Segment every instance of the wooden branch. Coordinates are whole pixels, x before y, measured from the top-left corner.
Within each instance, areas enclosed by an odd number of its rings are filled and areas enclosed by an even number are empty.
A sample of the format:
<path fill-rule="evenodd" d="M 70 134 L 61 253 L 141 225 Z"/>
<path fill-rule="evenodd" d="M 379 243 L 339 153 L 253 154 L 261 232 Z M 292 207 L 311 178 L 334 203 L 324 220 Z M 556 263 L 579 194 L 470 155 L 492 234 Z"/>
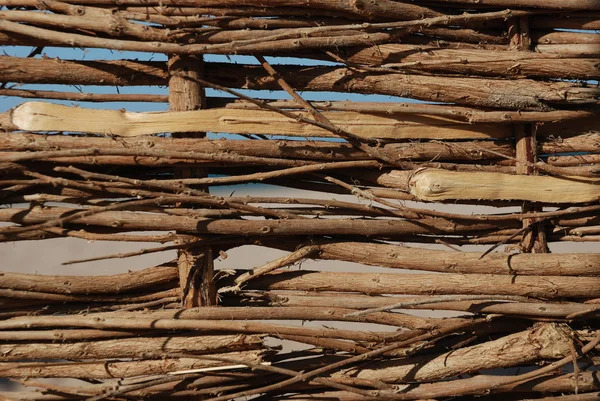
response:
<path fill-rule="evenodd" d="M 564 31 L 535 31 L 532 36 L 532 41 L 541 44 L 600 44 L 600 39 L 597 34 L 593 33 L 568 32 Z"/>
<path fill-rule="evenodd" d="M 389 337 L 394 337 L 389 333 L 368 332 L 323 328 L 313 328 L 243 321 L 173 319 L 153 319 L 136 317 L 135 321 L 128 317 L 112 317 L 100 316 L 100 320 L 91 315 L 83 316 L 70 316 L 46 316 L 18 317 L 1 321 L 0 326 L 2 330 L 60 327 L 80 327 L 102 329 L 137 330 L 170 330 L 206 332 L 230 332 L 235 333 L 258 334 L 270 333 L 345 339 L 357 341 L 377 342 L 382 341 Z"/>
<path fill-rule="evenodd" d="M 349 15 L 374 18 L 379 17 L 393 18 L 398 20 L 415 19 L 440 15 L 440 14 L 426 7 L 407 4 L 398 4 L 389 0 L 384 0 L 376 4 L 361 2 L 359 7 L 340 0 L 331 1 L 325 0 L 318 0 L 313 3 L 308 4 L 296 1 L 284 0 L 275 0 L 269 4 L 269 8 L 291 7 L 300 9 L 303 15 L 311 8 L 318 13 L 319 10 L 334 13 L 342 13 Z M 192 0 L 181 0 L 175 1 L 167 0 L 163 2 L 152 0 L 145 3 L 144 6 L 178 7 L 211 7 L 214 11 L 221 10 L 226 13 L 231 8 L 229 4 L 225 4 L 216 0 L 204 0 L 200 2 Z M 110 6 L 116 5 L 113 0 L 80 0 L 71 3 L 81 5 Z M 31 6 L 36 4 L 36 0 L 5 0 L 9 6 Z M 260 0 L 244 0 L 235 5 L 255 8 L 259 8 L 264 5 Z M 126 6 L 139 6 L 139 2 L 135 0 L 126 0 L 121 5 Z M 261 16 L 260 9 L 255 11 Z M 198 14 L 193 10 L 192 15 Z"/>
<path fill-rule="evenodd" d="M 177 257 L 182 306 L 188 308 L 203 305 L 215 305 L 217 302 L 215 286 L 213 281 L 214 273 L 212 250 L 210 246 L 203 246 L 178 250 Z M 192 81 L 183 78 L 190 77 L 198 78 L 204 76 L 204 61 L 200 56 L 192 55 L 190 56 L 170 56 L 168 63 L 168 71 L 171 76 L 169 80 L 169 109 L 173 112 L 183 112 L 206 108 L 206 98 L 204 88 Z M 180 178 L 205 177 L 209 174 L 206 169 L 184 167 L 174 171 L 174 176 Z M 197 130 L 187 133 L 183 133 L 178 130 L 173 130 L 172 137 L 180 137 L 203 138 L 206 134 Z M 172 74 L 181 74 L 185 77 L 174 76 Z M 207 188 L 202 189 L 207 192 Z"/>
<path fill-rule="evenodd" d="M 255 303 L 281 307 L 329 308 L 342 307 L 357 309 L 369 309 L 386 307 L 395 303 L 403 303 L 403 309 L 445 310 L 489 314 L 497 314 L 527 318 L 564 319 L 568 317 L 572 319 L 590 319 L 599 315 L 600 311 L 597 305 L 576 303 L 556 303 L 528 301 L 525 297 L 520 303 L 517 299 L 513 301 L 507 300 L 502 296 L 485 295 L 488 300 L 458 300 L 468 296 L 461 295 L 457 296 L 448 295 L 445 302 L 427 303 L 431 296 L 414 297 L 410 296 L 396 297 L 363 295 L 354 293 L 341 296 L 337 294 L 324 292 L 307 294 L 303 292 L 285 291 L 266 291 L 261 293 L 261 297 L 253 298 L 253 293 L 242 293 L 238 295 L 227 295 L 223 302 L 227 305 L 251 305 Z"/>
<path fill-rule="evenodd" d="M 29 342 L 25 343 L 0 344 L 4 357 L 4 361 L 20 361 L 40 359 L 96 359 L 129 358 L 160 359 L 165 353 L 174 352 L 185 352 L 194 355 L 235 351 L 243 351 L 261 348 L 263 343 L 262 338 L 255 335 L 246 336 L 242 335 L 196 336 L 188 336 L 178 337 L 146 337 L 124 338 L 109 340 L 99 340 L 87 342 L 61 343 L 54 344 Z M 26 333 L 24 339 L 28 338 Z"/>
<path fill-rule="evenodd" d="M 272 236 L 287 235 L 344 235 L 359 234 L 369 236 L 390 236 L 424 234 L 464 234 L 515 226 L 516 222 L 491 223 L 481 222 L 457 223 L 438 218 L 422 219 L 411 221 L 389 220 L 350 220 L 328 219 L 278 220 L 247 220 L 201 219 L 179 216 L 141 214 L 135 212 L 115 211 L 99 213 L 75 220 L 73 224 L 85 224 L 108 227 L 118 227 L 123 230 L 176 230 L 189 233 L 208 234 Z M 34 224 L 58 218 L 73 209 L 53 207 L 41 209 L 33 209 L 5 208 L 0 210 L 0 221 L 13 222 L 23 224 Z"/>
<path fill-rule="evenodd" d="M 192 335 L 165 337 L 140 337 L 65 343 L 32 343 L 26 331 L 23 340 L 29 339 L 27 343 L 6 343 L 0 344 L 0 350 L 4 353 L 3 361 L 19 361 L 49 359 L 66 359 L 70 360 L 89 359 L 137 358 L 150 359 L 161 359 L 166 353 L 181 352 L 189 353 L 190 356 L 214 353 L 252 350 L 261 348 L 263 344 L 262 337 L 255 335 L 236 335 L 196 336 Z"/>
<path fill-rule="evenodd" d="M 4 134 L 0 135 L 0 151 L 33 151 L 79 149 L 88 147 L 101 148 L 153 149 L 157 150 L 194 152 L 203 153 L 229 153 L 259 157 L 296 159 L 322 161 L 338 161 L 363 160 L 368 157 L 362 152 L 345 143 L 315 140 L 307 141 L 281 140 L 265 140 L 257 141 L 221 139 L 215 140 L 205 139 L 146 137 L 140 138 L 134 137 L 130 138 L 124 137 L 117 140 L 110 138 L 87 137 L 83 138 L 70 135 L 53 135 L 47 136 L 13 132 L 8 135 Z M 501 152 L 508 150 L 508 146 L 503 147 L 497 146 L 493 148 Z M 583 146 L 589 142 L 584 140 L 579 144 Z M 566 139 L 559 145 L 566 146 Z M 488 143 L 482 142 L 482 147 Z"/>
<path fill-rule="evenodd" d="M 15 290 L 43 292 L 61 294 L 120 294 L 154 287 L 173 282 L 177 280 L 177 272 L 170 264 L 163 265 L 142 270 L 118 275 L 108 276 L 50 276 L 3 272 L 0 276 L 0 287 Z"/>
<path fill-rule="evenodd" d="M 248 289 L 263 290 L 331 291 L 342 292 L 354 292 L 370 294 L 448 295 L 453 294 L 476 295 L 513 295 L 548 299 L 567 298 L 587 298 L 600 296 L 600 291 L 594 288 L 597 278 L 583 277 L 546 276 L 543 280 L 535 276 L 512 276 L 471 274 L 467 275 L 459 274 L 417 274 L 403 275 L 384 273 L 336 273 L 307 271 L 272 273 L 252 281 L 248 285 Z"/>
<path fill-rule="evenodd" d="M 351 48 L 340 50 L 340 55 L 346 62 L 369 66 L 381 66 L 394 70 L 418 73 L 445 74 L 459 74 L 481 76 L 504 76 L 516 78 L 557 78 L 592 79 L 598 75 L 594 58 L 570 58 L 566 55 L 558 52 L 547 52 L 552 48 L 541 48 L 546 52 L 534 53 L 526 51 L 514 52 L 473 49 L 451 49 L 429 48 L 418 45 L 402 44 L 385 44 L 372 47 L 355 49 Z M 313 57 L 324 57 L 317 54 Z M 311 58 L 311 53 L 306 55 Z"/>
<path fill-rule="evenodd" d="M 0 22 L 0 30 L 40 40 L 46 40 L 53 44 L 69 44 L 70 46 L 153 52 L 161 51 L 170 54 L 186 55 L 213 53 L 232 53 L 248 51 L 253 53 L 270 52 L 292 48 L 296 49 L 304 47 L 331 47 L 354 46 L 366 43 L 377 43 L 386 42 L 394 38 L 393 33 L 359 33 L 366 27 L 360 24 L 341 25 L 307 28 L 283 29 L 278 33 L 258 39 L 241 40 L 219 45 L 195 44 L 184 45 L 171 43 L 157 42 L 141 42 L 128 40 L 108 39 L 72 33 L 57 32 L 43 28 L 11 22 L 6 18 Z M 516 11 L 507 10 L 499 12 L 457 15 L 445 15 L 403 22 L 375 23 L 367 25 L 371 29 L 403 29 L 436 25 L 447 25 L 459 23 L 466 21 L 483 21 L 529 14 L 524 11 Z M 341 41 L 334 36 L 324 39 L 306 37 L 312 34 L 336 31 L 342 32 L 345 30 L 356 31 L 354 35 L 349 35 Z M 148 36 L 149 32 L 137 32 L 135 26 L 129 29 L 130 33 L 144 37 Z M 86 23 L 85 18 L 81 25 L 91 25 L 92 29 L 101 30 L 106 28 L 98 27 L 95 21 Z M 39 20 L 51 20 L 51 16 L 31 16 Z M 116 21 L 115 23 L 123 26 L 128 27 L 126 22 Z M 302 41 L 295 39 L 305 37 Z M 71 21 L 63 23 L 70 25 Z"/>
<path fill-rule="evenodd" d="M 0 372 L 5 377 L 36 377 L 41 378 L 45 377 L 64 378 L 101 379 L 126 378 L 147 375 L 164 375 L 172 372 L 228 365 L 222 362 L 191 356 L 187 358 L 168 358 L 153 360 L 129 361 L 96 361 L 80 363 L 76 362 L 68 363 L 40 363 L 0 362 Z M 250 363 L 257 364 L 262 362 L 263 350 L 256 351 L 232 352 L 231 357 Z"/>
<path fill-rule="evenodd" d="M 316 256 L 321 259 L 332 260 L 343 260 L 375 266 L 416 270 L 421 270 L 450 273 L 479 274 L 500 274 L 542 276 L 548 275 L 557 276 L 565 275 L 570 276 L 600 275 L 600 271 L 595 267 L 595 262 L 600 259 L 600 255 L 596 254 L 514 254 L 492 253 L 486 256 L 485 263 L 481 261 L 479 252 L 457 252 L 433 250 L 392 245 L 351 242 L 339 242 L 330 244 L 319 245 L 320 252 Z"/>
<path fill-rule="evenodd" d="M 0 289 L 0 297 L 11 299 L 29 300 L 33 300 L 48 304 L 56 302 L 57 303 L 130 303 L 153 301 L 176 296 L 177 292 L 173 289 L 143 294 L 136 293 L 110 296 L 107 294 L 94 295 L 82 294 L 68 294 L 57 292 L 41 292 L 30 290 L 4 289 Z M 48 276 L 48 283 L 57 280 L 56 276 Z M 57 276 L 68 281 L 69 276 Z M 34 281 L 37 275 L 30 275 Z M 94 276 L 103 279 L 105 276 Z M 107 276 L 113 278 L 115 276 Z M 108 280 L 109 284 L 111 279 Z"/>
<path fill-rule="evenodd" d="M 180 138 L 143 137 L 121 138 L 117 141 L 110 138 L 84 137 L 85 139 L 71 135 L 52 135 L 46 136 L 11 131 L 10 135 L 0 135 L 0 150 L 13 152 L 22 151 L 79 150 L 88 148 L 105 149 L 130 149 L 133 156 L 138 148 L 141 152 L 151 150 L 160 151 L 200 154 L 221 153 L 270 158 L 280 158 L 321 161 L 335 161 L 366 160 L 368 156 L 345 143 L 315 140 L 307 141 L 273 140 L 250 141 L 244 140 L 195 140 Z M 484 160 L 499 158 L 491 150 L 514 158 L 514 150 L 507 141 L 466 141 L 449 145 L 439 141 L 384 143 L 381 150 L 399 160 L 448 161 Z M 600 134 L 594 133 L 562 138 L 546 138 L 542 137 L 538 139 L 538 152 L 544 154 L 583 152 L 595 152 L 600 143 Z M 595 154 L 574 156 L 550 156 L 547 161 L 552 165 L 571 166 L 594 162 Z M 154 158 L 139 156 L 128 159 L 130 164 L 141 163 L 147 160 L 160 164 L 159 153 Z M 192 163 L 198 161 L 179 159 L 174 154 L 165 153 L 165 160 L 174 160 L 181 163 Z M 96 156 L 89 159 L 110 162 L 108 157 Z M 388 110 L 394 114 L 403 108 Z M 417 108 L 413 113 L 426 112 Z M 22 169 L 22 166 L 14 165 L 14 169 Z M 387 115 L 387 105 L 382 108 Z M 339 106 L 333 106 L 334 111 Z M 539 114 L 554 114 L 551 112 Z M 573 162 L 566 163 L 567 159 Z M 277 104 L 280 108 L 285 106 Z"/>
<path fill-rule="evenodd" d="M 502 108 L 512 110 L 550 110 L 549 105 L 572 104 L 593 104 L 598 96 L 598 90 L 594 88 L 585 88 L 569 83 L 550 83 L 528 80 L 502 80 L 430 76 L 412 76 L 408 79 L 404 74 L 360 74 L 350 69 L 335 67 L 279 66 L 278 73 L 297 91 L 330 91 L 381 94 L 413 98 L 437 102 L 446 102 L 479 107 Z M 108 62 L 98 61 L 86 62 L 46 59 L 26 59 L 0 56 L 0 66 L 4 71 L 2 78 L 4 82 L 71 84 L 90 85 L 164 85 L 167 79 L 165 62 L 132 62 L 128 61 Z M 259 66 L 248 66 L 214 63 L 205 63 L 205 80 L 232 88 L 278 90 L 277 83 Z M 466 99 L 464 93 L 470 93 Z"/>
<path fill-rule="evenodd" d="M 75 92 L 47 91 L 42 90 L 22 89 L 0 89 L 0 96 L 11 96 L 24 98 L 41 99 L 55 99 L 82 102 L 151 102 L 164 103 L 168 102 L 168 95 L 137 94 L 107 94 L 83 92 L 85 93 Z"/>
<path fill-rule="evenodd" d="M 317 321 L 337 321 L 374 323 L 418 330 L 430 329 L 441 324 L 434 319 L 424 318 L 405 314 L 393 313 L 374 313 L 365 317 L 355 317 L 350 315 L 355 309 L 342 308 L 324 308 L 320 309 L 297 307 L 276 308 L 266 307 L 212 307 L 204 306 L 199 308 L 179 309 L 174 311 L 164 310 L 145 311 L 141 312 L 119 311 L 93 314 L 96 318 L 103 319 L 121 318 L 128 319 L 168 319 L 199 320 L 203 321 L 210 320 L 219 321 L 282 320 Z M 31 331 L 31 337 L 37 341 L 48 341 L 55 340 L 54 333 L 48 333 L 44 335 L 45 331 Z M 0 338 L 4 338 L 4 334 L 0 333 Z M 5 336 L 13 336 L 10 332 Z"/>
<path fill-rule="evenodd" d="M 520 364 L 526 364 L 545 359 L 557 359 L 568 355 L 570 351 L 569 345 L 572 340 L 565 329 L 549 324 L 544 324 L 539 327 L 510 335 L 476 345 L 455 350 L 433 357 L 414 358 L 397 361 L 392 360 L 380 362 L 374 367 L 360 367 L 348 369 L 334 373 L 332 377 L 341 377 L 346 375 L 361 379 L 376 380 L 393 383 L 425 382 L 451 378 L 459 375 L 477 372 L 482 370 L 511 367 Z"/>
<path fill-rule="evenodd" d="M 231 291 L 235 292 L 240 290 L 242 285 L 251 280 L 280 268 L 285 267 L 303 260 L 304 259 L 311 256 L 319 251 L 319 246 L 306 246 L 295 251 L 290 254 L 259 267 L 251 269 L 234 280 L 234 287 L 224 287 L 219 289 L 219 293 Z"/>
<path fill-rule="evenodd" d="M 445 333 L 454 332 L 461 329 L 469 328 L 482 322 L 475 320 L 474 321 L 453 325 L 449 325 L 434 334 L 428 333 L 414 337 L 408 340 L 402 341 L 376 349 L 365 354 L 355 356 L 314 369 L 289 379 L 273 384 L 253 389 L 249 391 L 239 392 L 225 396 L 215 397 L 210 401 L 224 401 L 230 398 L 266 393 L 275 390 L 279 391 L 292 385 L 339 369 L 354 364 L 365 361 L 369 357 L 373 358 L 391 351 L 406 347 L 417 342 L 432 340 L 444 335 Z M 600 338 L 595 343 L 599 342 Z"/>

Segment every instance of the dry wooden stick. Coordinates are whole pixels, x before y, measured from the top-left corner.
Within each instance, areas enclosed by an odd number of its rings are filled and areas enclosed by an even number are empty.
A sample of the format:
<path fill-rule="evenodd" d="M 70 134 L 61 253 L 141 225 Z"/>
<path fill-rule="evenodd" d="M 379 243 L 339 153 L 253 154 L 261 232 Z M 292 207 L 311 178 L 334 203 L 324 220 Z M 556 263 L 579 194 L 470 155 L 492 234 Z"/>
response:
<path fill-rule="evenodd" d="M 168 103 L 168 95 L 140 94 L 113 94 L 72 92 L 52 91 L 25 89 L 0 89 L 0 96 L 12 96 L 24 98 L 47 99 L 54 99 L 84 102 L 145 102 Z"/>
<path fill-rule="evenodd" d="M 564 319 L 568 317 L 583 319 L 598 316 L 598 306 L 593 304 L 541 302 L 533 298 L 523 297 L 511 297 L 514 301 L 509 302 L 501 301 L 493 302 L 479 301 L 466 301 L 456 302 L 454 296 L 446 296 L 447 301 L 428 305 L 426 301 L 433 298 L 428 296 L 412 297 L 406 296 L 400 297 L 378 296 L 372 296 L 353 293 L 346 294 L 342 297 L 330 292 L 316 293 L 307 294 L 302 292 L 288 291 L 264 291 L 257 294 L 250 292 L 245 292 L 235 295 L 231 294 L 223 301 L 227 304 L 238 305 L 251 305 L 255 302 L 280 307 L 303 307 L 308 308 L 345 307 L 355 309 L 365 309 L 389 306 L 395 299 L 402 303 L 406 309 L 426 309 L 449 310 L 490 314 L 499 314 L 509 316 L 518 316 L 526 318 L 533 318 L 540 317 L 550 319 Z"/>
<path fill-rule="evenodd" d="M 208 241 L 203 241 L 197 238 L 195 238 L 192 242 L 188 242 L 181 244 L 177 244 L 146 249 L 142 249 L 137 251 L 122 253 L 113 254 L 96 257 L 75 260 L 71 260 L 67 261 L 61 263 L 61 265 L 69 265 L 88 262 L 111 259 L 118 258 L 127 258 L 142 255 L 158 252 L 181 249 L 201 245 L 205 245 Z"/>
<path fill-rule="evenodd" d="M 256 268 L 251 269 L 239 276 L 234 281 L 234 286 L 220 288 L 217 293 L 221 294 L 227 292 L 237 292 L 241 290 L 243 284 L 251 280 L 280 268 L 288 266 L 304 259 L 318 252 L 320 248 L 315 245 L 309 245 L 301 248 L 283 257 Z"/>
<path fill-rule="evenodd" d="M 487 222 L 483 221 L 455 221 L 439 218 L 427 218 L 411 220 L 381 219 L 289 219 L 273 220 L 212 219 L 162 214 L 151 214 L 123 211 L 108 211 L 79 219 L 73 224 L 89 224 L 101 227 L 118 227 L 121 231 L 136 230 L 176 230 L 189 233 L 263 237 L 309 235 L 364 235 L 387 238 L 418 235 L 480 235 L 493 230 L 515 228 L 518 221 Z M 36 208 L 29 210 L 20 208 L 0 209 L 0 221 L 19 222 L 25 224 L 37 223 L 43 221 L 60 219 L 64 213 L 73 212 L 73 208 L 47 207 L 42 209 Z M 176 202 L 206 203 L 201 197 L 174 196 Z M 556 220 L 567 227 L 578 222 L 566 220 Z M 267 215 L 268 209 L 260 214 Z M 272 214 L 279 213 L 271 210 Z M 577 228 L 583 224 L 576 224 Z M 115 194 L 121 193 L 114 190 Z"/>
<path fill-rule="evenodd" d="M 22 361 L 36 359 L 65 359 L 69 360 L 94 359 L 134 358 L 149 359 L 161 359 L 163 352 L 186 352 L 188 358 L 192 358 L 198 354 L 262 349 L 263 345 L 263 337 L 256 335 L 211 335 L 205 336 L 199 335 L 143 337 L 132 336 L 128 338 L 106 339 L 98 339 L 92 342 L 86 341 L 77 342 L 35 343 L 29 335 L 25 334 L 28 343 L 6 343 L 0 344 L 0 348 L 6 354 L 2 361 Z M 35 335 L 35 330 L 30 332 Z"/>
<path fill-rule="evenodd" d="M 0 276 L 0 288 L 58 294 L 81 294 L 90 295 L 95 294 L 114 295 L 146 290 L 171 283 L 177 280 L 177 271 L 170 263 L 158 266 L 116 275 L 91 277 L 81 276 L 49 276 L 30 274 L 3 272 Z"/>
<path fill-rule="evenodd" d="M 372 273 L 335 273 L 303 270 L 270 273 L 248 283 L 248 290 L 278 290 L 351 292 L 376 295 L 386 294 L 419 295 L 503 295 L 551 299 L 572 298 L 587 299 L 600 296 L 600 291 L 594 287 L 600 282 L 599 277 L 548 276 L 524 276 L 473 274 L 412 274 Z"/>
<path fill-rule="evenodd" d="M 37 363 L 1 362 L 0 369 L 6 377 L 32 377 L 96 379 L 113 379 L 117 377 L 126 378 L 140 376 L 164 375 L 172 372 L 183 371 L 191 369 L 206 368 L 224 365 L 219 362 L 198 358 L 192 354 L 184 358 L 146 359 L 125 361 L 121 360 L 97 360 L 86 362 L 52 363 L 54 362 Z M 247 358 L 256 362 L 261 362 L 265 350 L 250 350 L 235 354 L 241 359 Z"/>
<path fill-rule="evenodd" d="M 327 170 L 345 169 L 354 168 L 358 169 L 367 168 L 382 168 L 381 162 L 368 160 L 358 161 L 334 162 L 322 163 L 276 170 L 272 171 L 224 177 L 204 178 L 184 178 L 165 180 L 151 180 L 150 183 L 178 183 L 184 185 L 221 185 L 270 180 L 268 179 L 287 177 L 295 175 L 299 175 Z"/>
<path fill-rule="evenodd" d="M 227 154 L 222 152 L 208 153 L 194 152 L 142 149 L 135 149 L 119 148 L 115 149 L 93 148 L 75 149 L 49 151 L 14 153 L 6 153 L 0 155 L 0 161 L 5 162 L 19 162 L 50 159 L 54 158 L 84 156 L 136 156 L 159 157 L 167 157 L 191 160 L 209 160 L 229 163 L 250 164 L 293 167 L 306 165 L 315 163 L 308 161 L 291 160 L 280 158 L 268 158 Z"/>
<path fill-rule="evenodd" d="M 126 209 L 133 207 L 153 204 L 158 205 L 168 203 L 175 203 L 179 201 L 179 197 L 161 197 L 153 199 L 147 199 L 114 203 L 108 206 L 102 206 L 92 207 L 80 212 L 74 213 L 70 215 L 38 224 L 29 226 L 17 227 L 0 228 L 0 233 L 7 234 L 14 234 L 60 226 L 76 220 L 109 211 L 114 211 Z"/>
<path fill-rule="evenodd" d="M 302 327 L 242 321 L 172 319 L 156 319 L 138 318 L 134 320 L 127 317 L 102 317 L 98 319 L 92 316 L 36 316 L 32 317 L 20 317 L 0 322 L 0 328 L 4 330 L 43 327 L 82 327 L 104 329 L 147 330 L 192 330 L 200 332 L 223 331 L 252 334 L 277 333 L 296 335 L 343 339 L 359 341 L 368 341 L 378 342 L 390 337 L 390 333 L 369 333 L 358 331 L 335 329 Z"/>

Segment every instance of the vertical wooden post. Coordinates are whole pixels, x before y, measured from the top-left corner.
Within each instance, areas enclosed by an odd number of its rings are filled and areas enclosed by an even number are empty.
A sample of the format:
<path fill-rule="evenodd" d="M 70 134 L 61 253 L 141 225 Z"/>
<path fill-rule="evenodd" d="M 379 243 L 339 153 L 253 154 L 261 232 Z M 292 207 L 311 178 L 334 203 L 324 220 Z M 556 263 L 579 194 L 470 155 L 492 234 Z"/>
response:
<path fill-rule="evenodd" d="M 210 246 L 178 251 L 178 261 L 180 285 L 183 309 L 199 306 L 216 305 L 216 293 L 213 279 L 214 273 L 213 260 L 211 248 Z M 169 103 L 171 111 L 184 111 L 205 108 L 206 101 L 204 88 L 195 82 L 191 81 L 179 76 L 173 76 L 174 73 L 183 74 L 191 77 L 202 78 L 203 72 L 203 61 L 201 56 L 170 56 L 168 64 L 168 69 L 171 76 L 169 83 Z M 184 168 L 175 170 L 174 175 L 179 178 L 202 177 L 207 176 L 207 170 L 199 168 Z M 205 137 L 205 133 L 199 132 L 197 133 L 172 133 L 173 137 L 191 137 L 199 139 Z"/>
<path fill-rule="evenodd" d="M 516 146 L 516 159 L 517 157 L 516 170 L 517 174 L 534 175 L 538 173 L 528 164 L 537 162 L 537 144 L 534 124 L 515 124 L 513 127 L 515 136 Z M 531 38 L 529 30 L 529 22 L 527 17 L 520 17 L 509 20 L 509 33 L 511 49 L 519 51 L 529 51 L 531 48 Z M 521 248 L 523 252 L 548 253 L 549 249 L 547 243 L 546 235 L 543 223 L 532 223 L 528 218 L 523 221 L 523 227 L 527 227 L 532 224 L 536 224 L 523 238 L 521 242 Z M 522 212 L 539 211 L 543 211 L 543 208 L 537 207 L 530 203 L 525 203 L 522 207 Z M 518 163 L 520 161 L 529 163 Z"/>

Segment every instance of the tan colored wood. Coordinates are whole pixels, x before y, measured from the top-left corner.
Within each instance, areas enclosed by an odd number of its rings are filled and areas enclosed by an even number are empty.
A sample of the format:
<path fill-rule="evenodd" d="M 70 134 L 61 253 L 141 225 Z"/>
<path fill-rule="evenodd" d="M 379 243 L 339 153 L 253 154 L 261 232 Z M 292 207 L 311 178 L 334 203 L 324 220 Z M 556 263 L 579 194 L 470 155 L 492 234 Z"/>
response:
<path fill-rule="evenodd" d="M 151 337 L 138 337 L 65 343 L 37 343 L 30 340 L 26 343 L 0 343 L 0 352 L 3 356 L 3 361 L 35 360 L 44 359 L 98 359 L 121 358 L 137 358 L 143 355 L 150 359 L 158 359 L 165 353 L 189 352 L 191 354 L 204 354 L 229 351 L 241 351 L 261 348 L 263 342 L 261 337 L 256 335 L 191 335 L 187 336 Z"/>
<path fill-rule="evenodd" d="M 482 262 L 480 252 L 461 252 L 423 249 L 394 245 L 351 242 L 336 242 L 336 243 L 320 245 L 319 259 L 350 261 L 363 264 L 393 268 L 430 271 L 443 273 L 529 275 L 533 276 L 554 275 L 558 276 L 565 275 L 577 276 L 582 275 L 600 275 L 600 254 L 574 253 L 564 254 L 517 254 L 489 253 Z"/>
<path fill-rule="evenodd" d="M 437 356 L 433 360 L 430 356 L 398 360 L 390 360 L 379 363 L 376 367 L 364 366 L 357 368 L 351 368 L 335 373 L 332 377 L 352 376 L 362 379 L 379 380 L 392 383 L 423 382 L 439 380 L 488 369 L 502 368 L 531 363 L 543 359 L 557 359 L 569 354 L 571 339 L 568 332 L 562 328 L 553 324 L 546 324 L 539 327 L 499 338 L 499 339 L 472 346 L 450 351 Z"/>
<path fill-rule="evenodd" d="M 437 274 L 359 273 L 324 272 L 303 270 L 271 273 L 248 283 L 248 290 L 284 290 L 318 292 L 332 291 L 339 293 L 352 292 L 373 295 L 393 294 L 404 295 L 491 295 L 500 295 L 555 299 L 566 298 L 578 298 L 587 299 L 600 296 L 600 277 L 546 276 L 542 279 L 536 276 L 478 274 Z"/>
<path fill-rule="evenodd" d="M 210 246 L 205 246 L 192 249 L 182 249 L 177 251 L 182 307 L 187 308 L 203 305 L 216 305 L 216 292 L 213 280 L 214 273 L 213 256 Z M 169 109 L 173 112 L 183 112 L 206 108 L 206 98 L 204 88 L 194 81 L 186 78 L 198 79 L 204 77 L 204 62 L 201 56 L 171 56 L 167 64 L 170 76 L 169 83 Z M 174 169 L 175 178 L 195 178 L 208 176 L 207 169 L 197 166 Z M 175 129 L 171 136 L 176 138 L 186 137 L 198 139 L 204 138 L 206 134 L 198 130 L 182 133 Z"/>
<path fill-rule="evenodd" d="M 109 294 L 114 295 L 129 292 L 139 291 L 163 284 L 173 282 L 177 279 L 177 271 L 171 266 L 164 265 L 131 272 L 108 276 L 53 276 L 6 272 L 0 273 L 0 288 L 61 294 Z"/>
<path fill-rule="evenodd" d="M 44 363 L 34 364 L 38 367 L 30 367 L 31 363 L 9 362 L 0 362 L 0 368 L 4 377 L 40 377 L 100 379 L 107 379 L 133 377 L 143 375 L 151 375 L 166 374 L 176 371 L 230 365 L 229 363 L 211 360 L 189 357 L 191 358 L 171 358 L 136 361 L 97 361 L 80 364 L 76 363 L 66 363 L 60 364 Z M 232 358 L 253 364 L 260 363 L 265 352 L 261 350 L 253 350 L 242 352 L 235 352 L 212 355 L 214 357 Z"/>
<path fill-rule="evenodd" d="M 192 132 L 203 131 L 245 134 L 261 134 L 312 137 L 334 137 L 329 131 L 293 120 L 274 112 L 259 110 L 225 109 L 213 109 L 179 112 L 164 112 L 136 113 L 119 110 L 107 110 L 87 109 L 40 102 L 26 102 L 11 111 L 11 121 L 18 129 L 30 131 L 68 131 L 107 134 L 127 137 L 168 132 Z M 323 112 L 324 116 L 337 126 L 365 138 L 403 139 L 408 138 L 448 139 L 469 138 L 505 138 L 511 135 L 508 127 L 485 125 L 474 126 L 441 117 L 401 116 L 386 116 L 348 112 Z M 303 117 L 309 117 L 309 113 L 299 112 Z"/>
<path fill-rule="evenodd" d="M 497 173 L 481 172 L 457 172 L 435 169 L 423 169 L 411 175 L 408 180 L 408 184 L 411 194 L 422 200 L 429 201 L 436 201 L 452 199 L 461 200 L 469 199 L 476 200 L 522 200 L 534 202 L 553 203 L 582 203 L 599 201 L 600 195 L 600 179 L 576 178 L 541 176 L 522 176 Z M 404 183 L 396 186 L 403 187 Z"/>

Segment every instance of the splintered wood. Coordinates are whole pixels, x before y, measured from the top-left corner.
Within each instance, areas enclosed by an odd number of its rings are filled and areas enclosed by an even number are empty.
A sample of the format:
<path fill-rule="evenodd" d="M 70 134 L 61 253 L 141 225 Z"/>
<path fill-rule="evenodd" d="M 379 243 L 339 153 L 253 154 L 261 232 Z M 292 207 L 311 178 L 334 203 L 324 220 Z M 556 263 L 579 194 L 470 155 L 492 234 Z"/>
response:
<path fill-rule="evenodd" d="M 0 109 L 0 244 L 9 253 L 11 243 L 66 238 L 85 247 L 88 241 L 145 242 L 144 249 L 87 257 L 65 255 L 63 265 L 171 252 L 172 261 L 136 265 L 113 276 L 81 267 L 81 275 L 30 274 L 21 266 L 4 266 L 0 278 L 0 375 L 21 385 L 0 390 L 0 399 L 33 401 L 202 399 L 212 401 L 246 399 L 290 401 L 437 400 L 595 400 L 600 392 L 600 376 L 594 371 L 600 347 L 600 4 L 597 0 L 358 0 L 271 1 L 161 0 L 0 0 L 0 95 L 13 103 Z M 270 252 L 266 263 L 253 263 L 249 253 L 224 268 L 216 260 L 251 249 Z"/>

